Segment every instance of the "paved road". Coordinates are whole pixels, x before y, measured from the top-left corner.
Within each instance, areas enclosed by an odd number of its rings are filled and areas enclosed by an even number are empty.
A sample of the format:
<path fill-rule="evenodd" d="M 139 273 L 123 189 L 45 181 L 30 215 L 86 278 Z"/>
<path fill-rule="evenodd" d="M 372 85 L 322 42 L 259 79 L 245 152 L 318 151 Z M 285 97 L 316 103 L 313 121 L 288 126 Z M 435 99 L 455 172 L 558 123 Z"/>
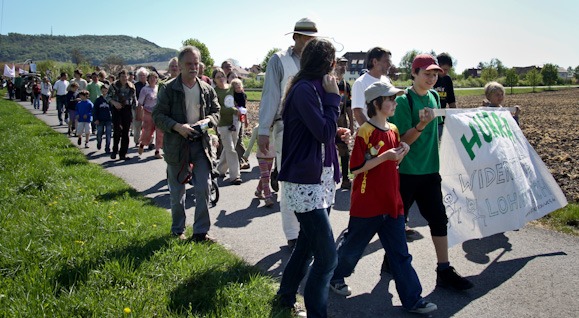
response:
<path fill-rule="evenodd" d="M 472 240 L 456 246 L 450 250 L 451 262 L 461 274 L 470 278 L 477 285 L 467 292 L 455 292 L 435 287 L 435 256 L 428 229 L 423 218 L 417 217 L 410 222 L 423 237 L 408 244 L 414 258 L 413 263 L 423 287 L 423 296 L 436 303 L 440 309 L 430 316 L 437 317 L 579 317 L 579 302 L 576 296 L 576 289 L 579 284 L 579 238 L 529 226 L 518 231 L 501 234 L 479 240 Z M 289 256 L 281 226 L 278 204 L 271 208 L 263 207 L 263 201 L 256 200 L 253 195 L 259 176 L 256 159 L 251 157 L 252 170 L 242 172 L 243 185 L 231 186 L 227 178 L 220 181 L 221 200 L 210 211 L 213 224 L 210 233 L 233 252 L 275 277 L 280 276 Z M 330 293 L 329 302 L 329 317 L 411 317 L 416 315 L 407 313 L 400 308 L 401 304 L 390 275 L 380 276 L 380 267 L 384 253 L 376 236 L 365 252 L 354 273 L 347 281 L 354 293 L 346 298 Z M 112 160 L 101 151 L 96 151 L 96 142 L 92 141 L 89 149 L 81 148 L 91 162 L 98 163 L 109 172 L 122 178 L 136 189 L 154 200 L 159 206 L 169 209 L 169 195 L 165 178 L 166 163 L 153 158 L 154 151 L 146 151 L 141 157 L 125 162 Z M 349 196 L 348 191 L 338 190 L 335 205 L 330 216 L 335 237 L 346 227 L 348 218 Z M 57 131 L 66 134 L 66 127 L 58 126 L 54 100 L 47 115 L 32 108 L 29 102 L 20 104 Z M 192 200 L 188 200 L 188 227 L 192 220 Z M 137 149 L 133 147 L 128 155 L 138 157 Z M 76 146 L 76 139 L 71 137 L 71 142 Z M 418 216 L 417 210 L 411 215 Z"/>

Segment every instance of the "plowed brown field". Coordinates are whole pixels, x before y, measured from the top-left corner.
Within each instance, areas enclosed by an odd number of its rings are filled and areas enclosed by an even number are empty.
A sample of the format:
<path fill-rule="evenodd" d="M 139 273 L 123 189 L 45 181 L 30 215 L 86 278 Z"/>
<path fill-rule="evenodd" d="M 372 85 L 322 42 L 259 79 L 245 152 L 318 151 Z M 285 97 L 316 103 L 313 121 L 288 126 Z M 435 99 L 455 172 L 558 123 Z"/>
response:
<path fill-rule="evenodd" d="M 522 109 L 520 120 L 521 129 L 526 137 L 545 163 L 560 186 L 570 202 L 579 202 L 579 124 L 579 88 L 572 88 L 563 90 L 511 95 L 506 94 L 504 106 L 520 105 Z M 458 96 L 457 101 L 459 107 L 466 108 L 477 107 L 481 105 L 484 96 Z M 248 102 L 248 109 L 250 125 L 255 125 L 258 121 L 258 102 Z M 246 135 L 250 137 L 250 131 L 246 131 Z"/>

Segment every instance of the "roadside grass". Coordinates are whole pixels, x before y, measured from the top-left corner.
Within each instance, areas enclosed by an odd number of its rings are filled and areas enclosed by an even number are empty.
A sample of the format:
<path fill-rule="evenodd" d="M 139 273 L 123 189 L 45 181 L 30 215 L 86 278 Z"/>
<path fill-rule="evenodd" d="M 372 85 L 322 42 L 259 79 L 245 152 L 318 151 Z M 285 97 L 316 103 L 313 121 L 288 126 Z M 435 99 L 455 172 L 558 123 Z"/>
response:
<path fill-rule="evenodd" d="M 259 102 L 261 100 L 262 92 L 263 91 L 247 91 L 245 92 L 246 94 L 249 102 L 250 101 L 255 101 Z"/>
<path fill-rule="evenodd" d="M 276 282 L 217 244 L 182 242 L 170 236 L 171 217 L 165 209 L 156 206 L 153 201 L 139 194 L 122 180 L 106 172 L 98 165 L 89 163 L 83 154 L 62 135 L 56 132 L 15 103 L 0 99 L 0 239 L 0 317 L 288 317 L 289 312 L 274 305 Z"/>
<path fill-rule="evenodd" d="M 570 203 L 565 207 L 553 212 L 540 219 L 536 221 L 541 225 L 546 227 L 563 233 L 579 236 L 579 204 L 575 203 Z"/>

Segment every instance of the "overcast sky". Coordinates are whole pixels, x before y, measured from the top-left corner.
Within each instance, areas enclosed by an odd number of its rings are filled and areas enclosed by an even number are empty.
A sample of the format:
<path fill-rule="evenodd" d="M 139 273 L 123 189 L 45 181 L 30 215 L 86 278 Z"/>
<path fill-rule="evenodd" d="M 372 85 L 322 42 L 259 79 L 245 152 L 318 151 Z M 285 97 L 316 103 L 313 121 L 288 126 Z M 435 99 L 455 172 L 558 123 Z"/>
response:
<path fill-rule="evenodd" d="M 291 35 L 284 35 L 293 30 L 296 21 L 307 16 L 316 22 L 320 33 L 333 39 L 339 56 L 347 52 L 365 51 L 377 45 L 392 50 L 394 63 L 398 65 L 404 53 L 410 50 L 448 52 L 459 62 L 454 67 L 459 73 L 466 68 L 475 67 L 480 61 L 488 62 L 496 56 L 507 67 L 553 63 L 565 67 L 579 65 L 579 42 L 577 37 L 579 10 L 579 0 L 523 1 L 514 0 L 458 1 L 390 1 L 380 0 L 352 1 L 273 1 L 232 1 L 228 0 L 214 1 L 183 0 L 167 1 L 142 0 L 138 2 L 117 0 L 77 1 L 2 0 L 0 33 L 46 34 L 63 35 L 126 35 L 144 38 L 162 47 L 180 49 L 183 40 L 195 38 L 205 43 L 217 65 L 227 58 L 235 58 L 244 68 L 260 63 L 269 49 L 274 47 L 285 48 L 293 43 Z"/>

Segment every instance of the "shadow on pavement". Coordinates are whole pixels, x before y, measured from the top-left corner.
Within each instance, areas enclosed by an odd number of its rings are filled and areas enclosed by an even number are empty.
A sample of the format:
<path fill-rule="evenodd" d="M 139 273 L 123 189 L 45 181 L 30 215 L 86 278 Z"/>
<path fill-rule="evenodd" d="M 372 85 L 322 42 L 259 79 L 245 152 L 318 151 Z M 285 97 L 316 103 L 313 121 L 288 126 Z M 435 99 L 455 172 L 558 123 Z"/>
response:
<path fill-rule="evenodd" d="M 240 209 L 236 211 L 228 213 L 224 210 L 221 210 L 215 221 L 214 225 L 221 228 L 239 228 L 244 227 L 251 223 L 251 219 L 257 218 L 264 217 L 273 213 L 279 212 L 279 205 L 276 194 L 274 192 L 273 198 L 276 203 L 273 207 L 266 207 L 264 206 L 258 207 L 260 204 L 260 200 L 256 198 L 253 199 L 248 207 Z"/>
<path fill-rule="evenodd" d="M 477 299 L 487 294 L 494 289 L 498 287 L 511 278 L 531 261 L 539 257 L 565 256 L 567 254 L 563 252 L 557 252 L 541 254 L 515 259 L 504 261 L 498 261 L 511 250 L 511 245 L 505 235 L 502 233 L 481 239 L 467 241 L 463 243 L 463 248 L 467 253 L 467 258 L 472 261 L 481 264 L 488 263 L 490 260 L 486 254 L 502 248 L 503 250 L 485 269 L 481 274 L 467 277 L 476 286 L 469 290 L 461 292 L 451 290 L 437 287 L 430 295 L 425 295 L 424 297 L 440 306 L 435 315 L 443 317 L 449 317 L 454 315 Z"/>
<path fill-rule="evenodd" d="M 275 253 L 269 255 L 258 261 L 255 265 L 256 266 L 269 275 L 273 277 L 277 277 L 281 278 L 284 269 L 291 254 L 290 250 L 287 246 L 283 246 Z M 273 266 L 277 264 L 277 266 Z"/>
<path fill-rule="evenodd" d="M 396 317 L 401 313 L 406 313 L 399 307 L 392 307 L 392 301 L 393 295 L 389 293 L 388 288 L 392 279 L 391 275 L 382 275 L 380 281 L 376 284 L 371 292 L 347 298 L 336 294 L 330 291 L 328 299 L 328 317 Z M 363 312 L 352 313 L 352 308 L 364 308 Z M 408 314 L 409 316 L 416 317 L 416 315 Z"/>

